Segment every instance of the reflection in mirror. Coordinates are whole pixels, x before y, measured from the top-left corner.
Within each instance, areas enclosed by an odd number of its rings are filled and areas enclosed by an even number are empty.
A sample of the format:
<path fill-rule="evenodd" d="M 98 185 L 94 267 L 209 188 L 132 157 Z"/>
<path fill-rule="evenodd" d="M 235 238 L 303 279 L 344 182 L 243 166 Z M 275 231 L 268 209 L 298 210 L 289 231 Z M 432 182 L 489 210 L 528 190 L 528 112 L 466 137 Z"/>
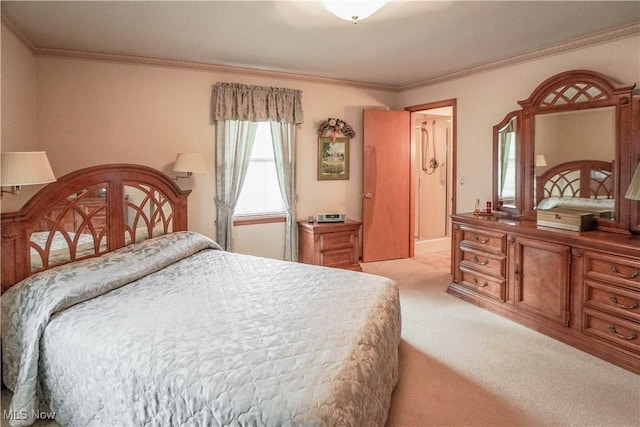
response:
<path fill-rule="evenodd" d="M 36 227 L 30 238 L 30 263 L 32 272 L 95 255 L 107 251 L 107 183 L 101 183 L 72 194 L 59 202 L 48 212 Z"/>
<path fill-rule="evenodd" d="M 516 208 L 516 157 L 517 143 L 516 139 L 517 131 L 517 117 L 513 116 L 506 125 L 498 130 L 498 145 L 497 149 L 498 163 L 498 205 L 502 208 Z"/>
<path fill-rule="evenodd" d="M 124 213 L 125 217 L 125 244 L 133 243 L 172 232 L 173 215 L 173 211 L 167 197 L 159 190 L 149 185 L 135 184 L 128 184 L 124 186 L 125 200 L 125 209 Z"/>
<path fill-rule="evenodd" d="M 562 197 L 562 203 L 567 206 L 581 206 L 588 210 L 592 204 L 587 200 L 570 200 L 574 199 L 612 199 L 607 204 L 607 214 L 610 219 L 615 206 L 612 186 L 611 163 L 615 156 L 616 133 L 615 106 L 547 114 L 539 114 L 535 116 L 535 158 L 545 158 L 546 165 L 536 164 L 535 171 L 537 177 L 535 181 L 536 185 L 552 185 L 544 194 L 540 188 L 536 189 L 535 207 L 542 209 L 549 205 L 545 197 Z M 554 178 L 545 173 L 555 168 L 564 174 Z M 603 162 L 607 164 L 599 170 L 588 162 Z M 585 186 L 600 185 L 601 189 L 596 191 Z M 598 206 L 592 208 L 599 210 L 603 202 L 597 202 Z M 544 182 L 540 182 L 543 175 L 549 176 Z M 561 165 L 568 165 L 564 169 Z M 560 202 L 555 200 L 554 205 Z"/>
<path fill-rule="evenodd" d="M 589 160 L 579 160 L 562 163 L 551 168 L 538 176 L 536 185 L 538 209 L 566 208 L 594 213 L 597 218 L 612 219 L 614 211 L 614 191 L 612 167 L 612 162 Z"/>

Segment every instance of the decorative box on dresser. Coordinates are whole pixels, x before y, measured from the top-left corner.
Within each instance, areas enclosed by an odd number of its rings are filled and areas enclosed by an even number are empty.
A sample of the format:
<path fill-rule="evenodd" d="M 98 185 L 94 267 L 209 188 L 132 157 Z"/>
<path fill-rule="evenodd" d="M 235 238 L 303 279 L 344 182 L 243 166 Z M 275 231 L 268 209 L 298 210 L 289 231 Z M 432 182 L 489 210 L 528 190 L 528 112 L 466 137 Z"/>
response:
<path fill-rule="evenodd" d="M 640 373 L 640 236 L 610 233 L 599 231 L 575 232 L 538 227 L 534 220 L 509 218 L 501 216 L 480 217 L 470 214 L 452 215 L 454 271 L 449 293 L 509 318 L 538 331 L 637 373 Z"/>
<path fill-rule="evenodd" d="M 359 235 L 361 223 L 347 218 L 344 222 L 323 223 L 302 221 L 298 221 L 299 231 L 299 262 L 330 267 L 362 271 L 359 261 Z"/>

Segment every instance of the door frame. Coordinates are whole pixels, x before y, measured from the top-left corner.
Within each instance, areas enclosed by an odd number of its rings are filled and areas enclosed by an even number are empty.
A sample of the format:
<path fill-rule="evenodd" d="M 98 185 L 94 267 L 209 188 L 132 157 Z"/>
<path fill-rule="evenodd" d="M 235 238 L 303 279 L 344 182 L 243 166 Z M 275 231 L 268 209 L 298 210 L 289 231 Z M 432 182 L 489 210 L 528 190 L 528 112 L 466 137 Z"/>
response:
<path fill-rule="evenodd" d="M 457 99 L 453 98 L 434 102 L 406 107 L 404 110 L 411 113 L 416 112 L 444 107 L 452 107 L 451 158 L 451 199 L 451 210 L 450 214 L 456 213 L 457 185 L 456 186 L 457 178 Z M 409 224 L 411 237 L 415 235 L 415 208 L 416 174 L 415 165 L 417 149 L 415 139 L 411 137 L 410 182 L 410 215 Z M 414 257 L 415 244 L 411 244 L 409 257 Z"/>

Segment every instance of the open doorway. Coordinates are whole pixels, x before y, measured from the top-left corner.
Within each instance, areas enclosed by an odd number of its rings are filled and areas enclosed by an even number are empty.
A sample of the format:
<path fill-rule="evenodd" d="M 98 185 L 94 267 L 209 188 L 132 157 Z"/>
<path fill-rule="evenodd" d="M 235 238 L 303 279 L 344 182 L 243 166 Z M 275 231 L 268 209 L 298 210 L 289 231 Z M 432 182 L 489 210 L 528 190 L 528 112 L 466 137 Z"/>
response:
<path fill-rule="evenodd" d="M 436 103 L 407 108 L 411 113 L 411 135 L 413 151 L 412 162 L 413 197 L 414 235 L 414 257 L 430 253 L 451 250 L 451 231 L 450 214 L 454 212 L 454 187 L 455 167 L 454 163 L 455 141 L 455 99 Z"/>
<path fill-rule="evenodd" d="M 363 111 L 363 172 L 362 261 L 367 262 L 413 257 L 429 253 L 451 250 L 451 227 L 449 215 L 456 212 L 454 178 L 456 174 L 456 99 L 406 108 L 402 111 L 372 109 Z M 424 173 L 433 179 L 444 182 L 439 191 L 425 189 L 427 181 L 418 175 L 423 168 L 430 172 Z M 436 148 L 417 149 L 429 138 L 431 142 L 435 134 Z M 433 219 L 422 220 L 427 211 L 432 208 L 439 212 L 433 214 Z M 419 194 L 419 182 L 425 194 Z M 422 139 L 423 129 L 429 134 Z"/>

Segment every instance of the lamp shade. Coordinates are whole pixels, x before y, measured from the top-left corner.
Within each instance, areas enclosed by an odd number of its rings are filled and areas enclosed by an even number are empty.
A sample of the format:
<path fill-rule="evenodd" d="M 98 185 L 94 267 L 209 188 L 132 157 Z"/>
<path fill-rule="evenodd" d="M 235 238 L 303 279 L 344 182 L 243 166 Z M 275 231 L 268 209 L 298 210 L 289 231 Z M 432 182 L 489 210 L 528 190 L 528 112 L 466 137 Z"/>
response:
<path fill-rule="evenodd" d="M 201 173 L 206 172 L 203 154 L 199 153 L 178 153 L 174 166 L 173 170 L 176 172 Z"/>
<path fill-rule="evenodd" d="M 35 185 L 48 183 L 56 181 L 56 180 L 45 151 L 39 152 L 7 152 L 1 154 L 1 186 L 12 186 Z"/>
<path fill-rule="evenodd" d="M 542 167 L 547 166 L 547 164 L 545 156 L 541 154 L 535 156 L 535 166 L 538 167 Z"/>
<path fill-rule="evenodd" d="M 386 1 L 354 0 L 348 1 L 324 1 L 323 4 L 326 9 L 335 15 L 342 19 L 356 23 L 360 20 L 365 19 L 383 7 Z"/>
<path fill-rule="evenodd" d="M 640 162 L 637 166 L 625 196 L 626 199 L 635 200 L 640 200 Z"/>

